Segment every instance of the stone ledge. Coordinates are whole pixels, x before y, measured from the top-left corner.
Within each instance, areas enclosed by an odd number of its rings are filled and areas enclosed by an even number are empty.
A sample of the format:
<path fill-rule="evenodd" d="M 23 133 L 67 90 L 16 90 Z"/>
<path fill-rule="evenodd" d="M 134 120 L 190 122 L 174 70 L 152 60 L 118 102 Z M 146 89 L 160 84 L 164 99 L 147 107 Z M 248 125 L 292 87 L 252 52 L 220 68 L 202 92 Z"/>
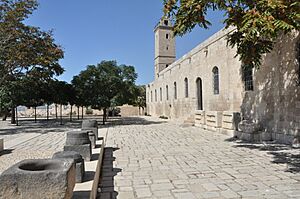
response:
<path fill-rule="evenodd" d="M 97 147 L 94 149 L 92 149 L 92 160 L 88 162 L 85 162 L 85 178 L 83 183 L 76 183 L 75 186 L 72 199 L 96 199 L 97 195 L 98 186 L 99 182 L 102 163 L 106 137 L 107 133 L 107 128 L 102 128 L 104 129 L 98 129 L 98 134 L 99 136 L 104 138 L 97 141 L 96 140 L 96 145 L 101 147 Z"/>

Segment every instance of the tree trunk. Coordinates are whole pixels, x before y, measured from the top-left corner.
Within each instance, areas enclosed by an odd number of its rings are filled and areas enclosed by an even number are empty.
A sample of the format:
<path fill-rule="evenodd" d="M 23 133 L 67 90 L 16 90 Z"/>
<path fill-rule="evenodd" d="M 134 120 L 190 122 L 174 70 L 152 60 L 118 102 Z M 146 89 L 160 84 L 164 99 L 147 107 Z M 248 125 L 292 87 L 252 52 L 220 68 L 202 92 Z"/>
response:
<path fill-rule="evenodd" d="M 77 118 L 79 121 L 79 117 L 80 113 L 79 110 L 79 106 L 77 106 Z"/>
<path fill-rule="evenodd" d="M 82 106 L 82 114 L 81 118 L 83 119 L 84 106 Z"/>
<path fill-rule="evenodd" d="M 4 111 L 4 115 L 3 116 L 2 121 L 6 121 L 8 114 L 8 110 L 6 108 Z"/>
<path fill-rule="evenodd" d="M 16 111 L 15 115 L 16 119 L 16 124 L 18 127 L 18 111 L 16 107 L 15 111 Z"/>
<path fill-rule="evenodd" d="M 62 122 L 62 105 L 60 103 L 60 125 L 64 124 Z"/>
<path fill-rule="evenodd" d="M 70 121 L 72 121 L 72 106 L 71 104 L 70 115 Z"/>
<path fill-rule="evenodd" d="M 104 108 L 103 111 L 103 125 L 105 125 L 106 117 L 107 113 L 106 112 L 106 108 Z"/>
<path fill-rule="evenodd" d="M 49 104 L 47 104 L 47 122 L 49 119 Z"/>
<path fill-rule="evenodd" d="M 36 107 L 34 107 L 34 113 L 35 117 L 34 115 L 35 119 L 35 124 L 37 121 L 37 116 L 36 111 Z"/>
<path fill-rule="evenodd" d="M 55 105 L 55 111 L 56 119 L 58 119 L 58 113 L 57 109 L 58 107 L 56 103 Z"/>
<path fill-rule="evenodd" d="M 15 107 L 12 107 L 11 114 L 11 124 L 16 124 L 15 111 Z"/>

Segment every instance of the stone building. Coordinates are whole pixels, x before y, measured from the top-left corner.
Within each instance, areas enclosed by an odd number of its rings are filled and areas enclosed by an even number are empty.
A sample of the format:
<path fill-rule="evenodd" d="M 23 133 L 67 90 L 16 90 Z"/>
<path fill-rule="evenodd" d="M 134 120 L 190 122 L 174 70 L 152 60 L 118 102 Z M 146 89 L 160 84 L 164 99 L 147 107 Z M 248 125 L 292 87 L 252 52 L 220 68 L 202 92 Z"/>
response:
<path fill-rule="evenodd" d="M 173 38 L 172 25 L 168 19 L 162 18 L 155 28 L 155 80 L 147 85 L 147 114 L 158 117 L 164 116 L 170 119 L 193 121 L 195 125 L 203 128 L 221 132 L 231 133 L 243 139 L 252 140 L 279 140 L 280 142 L 291 143 L 295 137 L 299 137 L 300 121 L 300 103 L 299 62 L 300 37 L 298 32 L 280 38 L 271 53 L 265 55 L 260 69 L 244 70 L 241 62 L 236 55 L 236 49 L 227 46 L 226 36 L 236 29 L 232 28 L 221 30 L 180 58 L 176 60 L 175 55 L 175 39 Z"/>

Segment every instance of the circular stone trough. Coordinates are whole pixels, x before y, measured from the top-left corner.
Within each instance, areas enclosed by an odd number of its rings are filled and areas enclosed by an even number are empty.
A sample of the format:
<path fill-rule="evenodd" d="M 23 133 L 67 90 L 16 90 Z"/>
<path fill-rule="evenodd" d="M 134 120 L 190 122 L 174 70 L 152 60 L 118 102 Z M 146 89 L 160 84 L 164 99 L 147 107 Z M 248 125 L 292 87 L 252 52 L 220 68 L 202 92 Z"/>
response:
<path fill-rule="evenodd" d="M 73 190 L 75 183 L 75 168 L 73 160 L 61 159 L 34 159 L 32 160 L 24 160 L 14 165 L 5 171 L 0 175 L 0 198 L 4 198 L 23 199 L 23 198 L 38 199 L 42 198 L 47 199 L 53 198 L 60 199 L 68 199 L 72 198 Z"/>

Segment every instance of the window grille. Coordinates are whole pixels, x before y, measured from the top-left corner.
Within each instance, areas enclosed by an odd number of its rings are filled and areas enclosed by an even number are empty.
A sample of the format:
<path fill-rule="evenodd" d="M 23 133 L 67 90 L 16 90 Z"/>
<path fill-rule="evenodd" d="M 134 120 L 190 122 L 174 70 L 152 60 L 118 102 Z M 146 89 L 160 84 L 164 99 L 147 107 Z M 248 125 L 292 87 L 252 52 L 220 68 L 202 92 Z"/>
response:
<path fill-rule="evenodd" d="M 252 91 L 254 90 L 253 85 L 253 72 L 251 67 L 243 66 L 243 75 L 244 83 L 245 91 Z"/>
<path fill-rule="evenodd" d="M 219 72 L 218 67 L 215 66 L 212 71 L 213 73 L 213 92 L 215 95 L 219 94 Z"/>

